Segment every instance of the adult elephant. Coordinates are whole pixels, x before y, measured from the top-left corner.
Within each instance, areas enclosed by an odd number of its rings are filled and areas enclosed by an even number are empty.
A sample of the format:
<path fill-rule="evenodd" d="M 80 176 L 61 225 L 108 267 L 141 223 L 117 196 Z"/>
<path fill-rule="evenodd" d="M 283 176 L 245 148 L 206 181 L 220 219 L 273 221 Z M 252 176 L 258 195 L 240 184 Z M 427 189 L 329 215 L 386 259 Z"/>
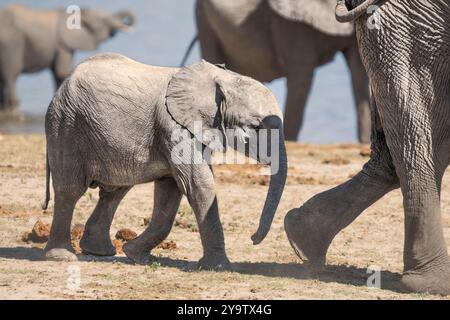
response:
<path fill-rule="evenodd" d="M 372 106 L 373 119 L 372 156 L 361 172 L 344 184 L 315 196 L 298 209 L 291 210 L 285 218 L 285 226 L 288 237 L 295 250 L 302 259 L 308 260 L 314 265 L 324 263 L 328 247 L 337 233 L 351 223 L 365 209 L 391 190 L 401 187 L 405 216 L 404 271 L 402 279 L 405 288 L 411 291 L 450 294 L 450 261 L 442 229 L 440 204 L 442 179 L 450 160 L 450 7 L 449 1 L 424 0 L 394 1 L 354 1 L 339 1 L 336 13 L 338 19 L 345 22 L 355 20 L 358 41 L 363 62 L 368 72 L 373 95 Z M 375 11 L 371 17 L 364 13 Z"/>
<path fill-rule="evenodd" d="M 368 84 L 367 77 L 359 57 L 353 24 L 339 24 L 334 17 L 335 0 L 235 0 L 231 1 L 215 0 L 198 0 L 196 6 L 197 29 L 203 58 L 214 63 L 225 63 L 230 69 L 250 76 L 264 82 L 268 82 L 281 77 L 287 77 L 287 98 L 284 119 L 285 136 L 287 140 L 296 140 L 303 120 L 305 106 L 312 82 L 315 69 L 320 66 L 331 61 L 337 52 L 343 52 L 350 69 L 358 119 L 358 137 L 360 142 L 368 143 L 370 139 L 370 118 Z M 189 49 L 185 57 L 189 55 Z"/>
<path fill-rule="evenodd" d="M 15 86 L 17 78 L 20 73 L 33 73 L 48 68 L 52 71 L 57 88 L 71 72 L 73 57 L 75 50 L 95 50 L 99 43 L 113 36 L 119 31 L 128 31 L 135 20 L 134 15 L 128 11 L 121 11 L 113 15 L 100 11 L 82 8 L 79 12 L 79 20 L 77 20 L 76 13 L 67 13 L 65 9 L 46 10 L 38 11 L 22 5 L 10 5 L 0 10 L 0 110 L 12 109 L 18 105 Z M 72 25 L 78 21 L 80 26 Z"/>

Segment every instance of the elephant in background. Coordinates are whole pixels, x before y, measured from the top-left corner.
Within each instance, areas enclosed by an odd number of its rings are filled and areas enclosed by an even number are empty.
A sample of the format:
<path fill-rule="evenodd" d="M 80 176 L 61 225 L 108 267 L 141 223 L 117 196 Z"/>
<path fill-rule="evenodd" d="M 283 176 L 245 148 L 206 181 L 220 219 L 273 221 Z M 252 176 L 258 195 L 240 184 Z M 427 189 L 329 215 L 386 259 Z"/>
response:
<path fill-rule="evenodd" d="M 231 1 L 215 0 L 198 0 L 196 4 L 196 19 L 202 57 L 213 63 L 225 63 L 228 68 L 267 83 L 281 77 L 287 77 L 287 98 L 284 119 L 285 136 L 287 140 L 296 140 L 303 121 L 304 111 L 316 68 L 331 61 L 337 52 L 343 52 L 350 70 L 358 121 L 358 137 L 360 142 L 367 144 L 370 140 L 370 116 L 368 83 L 367 76 L 359 56 L 353 24 L 339 24 L 334 17 L 335 0 L 235 0 Z M 196 39 L 195 38 L 185 56 L 185 61 Z"/>
<path fill-rule="evenodd" d="M 313 197 L 298 209 L 291 210 L 285 217 L 285 229 L 292 247 L 302 260 L 307 260 L 314 266 L 324 265 L 328 247 L 338 232 L 347 226 L 367 208 L 391 190 L 401 188 L 405 218 L 403 287 L 409 291 L 450 295 L 450 261 L 443 231 L 440 202 L 442 178 L 450 162 L 450 5 L 448 1 L 423 0 L 395 1 L 391 0 L 378 1 L 373 0 L 339 1 L 336 11 L 337 20 L 346 22 L 354 20 L 361 56 L 370 80 L 372 95 L 372 158 L 366 163 L 361 172 L 345 183 Z M 376 9 L 372 15 L 366 14 Z"/>
<path fill-rule="evenodd" d="M 57 88 L 72 70 L 73 57 L 75 50 L 95 50 L 101 42 L 113 36 L 119 31 L 129 31 L 135 20 L 134 16 L 131 12 L 124 10 L 113 15 L 100 11 L 88 9 L 81 9 L 80 16 L 81 28 L 70 28 L 67 22 L 72 16 L 63 9 L 47 10 L 35 10 L 23 5 L 11 5 L 0 9 L 0 112 L 18 107 L 18 100 L 16 94 L 16 80 L 20 73 L 34 73 L 50 67 Z"/>
<path fill-rule="evenodd" d="M 46 251 L 47 258 L 59 260 L 74 259 L 70 239 L 70 227 L 75 204 L 89 187 L 100 187 L 100 199 L 86 226 L 80 245 L 84 252 L 97 255 L 115 255 L 115 250 L 110 239 L 110 227 L 117 207 L 124 196 L 134 185 L 154 181 L 155 187 L 154 208 L 150 225 L 141 235 L 124 246 L 124 253 L 135 262 L 146 263 L 150 260 L 150 251 L 166 238 L 170 231 L 183 194 L 187 196 L 196 216 L 204 254 L 198 265 L 202 268 L 226 268 L 230 265 L 225 252 L 223 231 L 220 221 L 212 171 L 203 154 L 198 160 L 187 153 L 181 162 L 178 150 L 201 150 L 211 145 L 213 136 L 209 133 L 213 128 L 227 137 L 222 147 L 237 147 L 234 141 L 241 140 L 246 154 L 263 163 L 278 164 L 278 170 L 273 170 L 258 230 L 252 237 L 254 244 L 261 242 L 269 230 L 283 191 L 287 172 L 287 159 L 282 129 L 282 115 L 276 100 L 270 90 L 257 81 L 203 61 L 181 69 L 157 67 L 142 64 L 117 54 L 101 54 L 93 57 L 80 64 L 58 90 L 50 105 L 46 115 L 47 161 L 47 189 L 45 207 L 49 199 L 49 178 L 51 172 L 55 196 L 54 216 Z M 253 152 L 261 143 L 279 156 Z M 257 135 L 257 145 L 249 143 L 260 129 L 267 133 Z M 181 128 L 188 135 L 179 142 Z M 269 133 L 273 130 L 279 133 L 278 137 Z"/>

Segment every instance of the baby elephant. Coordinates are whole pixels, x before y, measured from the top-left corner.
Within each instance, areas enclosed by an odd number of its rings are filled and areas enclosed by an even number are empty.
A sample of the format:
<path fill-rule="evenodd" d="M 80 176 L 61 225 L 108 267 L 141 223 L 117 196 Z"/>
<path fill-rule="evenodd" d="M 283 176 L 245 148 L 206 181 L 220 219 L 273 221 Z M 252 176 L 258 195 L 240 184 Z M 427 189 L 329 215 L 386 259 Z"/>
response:
<path fill-rule="evenodd" d="M 158 67 L 141 64 L 118 54 L 102 54 L 93 57 L 80 64 L 58 90 L 50 105 L 46 115 L 47 161 L 47 192 L 45 208 L 49 200 L 49 177 L 51 171 L 55 196 L 54 216 L 49 240 L 45 249 L 47 258 L 53 260 L 74 260 L 70 239 L 70 227 L 75 204 L 89 187 L 100 187 L 100 199 L 86 226 L 80 245 L 85 253 L 107 256 L 116 254 L 110 239 L 110 228 L 114 214 L 121 200 L 134 185 L 154 181 L 154 205 L 151 223 L 141 235 L 124 246 L 125 255 L 136 263 L 147 263 L 150 258 L 150 251 L 166 238 L 171 228 L 183 194 L 186 196 L 195 213 L 203 247 L 203 256 L 199 263 L 199 268 L 214 269 L 229 268 L 229 261 L 225 252 L 223 230 L 220 222 L 212 172 L 204 151 L 210 149 L 219 132 L 224 141 L 221 146 L 222 150 L 230 145 L 239 140 L 246 146 L 245 153 L 260 162 L 273 165 L 276 160 L 278 170 L 273 170 L 266 200 L 257 232 L 252 237 L 254 244 L 261 242 L 269 230 L 285 184 L 287 165 L 280 110 L 271 91 L 257 81 L 203 61 L 182 69 Z M 272 151 L 271 155 L 255 154 L 252 140 L 255 136 L 259 146 L 263 144 Z"/>

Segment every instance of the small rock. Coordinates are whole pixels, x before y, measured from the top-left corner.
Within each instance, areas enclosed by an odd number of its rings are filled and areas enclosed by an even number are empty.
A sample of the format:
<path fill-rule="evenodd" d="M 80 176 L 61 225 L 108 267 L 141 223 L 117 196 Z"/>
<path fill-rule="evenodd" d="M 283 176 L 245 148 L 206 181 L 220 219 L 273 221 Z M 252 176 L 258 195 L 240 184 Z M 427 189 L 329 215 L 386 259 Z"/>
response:
<path fill-rule="evenodd" d="M 121 229 L 116 233 L 115 237 L 117 240 L 128 241 L 135 239 L 137 236 L 136 232 L 133 231 L 129 229 L 123 228 L 125 229 Z"/>
<path fill-rule="evenodd" d="M 150 219 L 148 218 L 144 218 L 143 220 L 144 226 L 149 225 L 150 221 Z"/>

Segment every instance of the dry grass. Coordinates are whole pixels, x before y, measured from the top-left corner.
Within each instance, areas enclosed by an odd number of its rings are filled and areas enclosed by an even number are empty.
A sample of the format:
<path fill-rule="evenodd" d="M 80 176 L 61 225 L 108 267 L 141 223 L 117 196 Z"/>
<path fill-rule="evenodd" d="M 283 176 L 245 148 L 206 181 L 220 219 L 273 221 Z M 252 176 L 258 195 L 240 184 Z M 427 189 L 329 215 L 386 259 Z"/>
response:
<path fill-rule="evenodd" d="M 45 143 L 42 135 L 3 135 L 0 144 L 0 240 L 0 298 L 52 298 L 75 299 L 95 298 L 154 299 L 186 298 L 191 299 L 325 299 L 433 299 L 441 297 L 400 293 L 398 283 L 402 270 L 403 212 L 400 191 L 394 191 L 370 208 L 350 226 L 337 236 L 329 251 L 327 271 L 319 275 L 313 275 L 301 264 L 288 244 L 283 228 L 283 216 L 290 209 L 298 206 L 315 194 L 344 181 L 357 172 L 368 158 L 367 148 L 354 145 L 314 145 L 288 144 L 290 173 L 279 211 L 267 239 L 259 246 L 252 246 L 250 236 L 256 230 L 259 216 L 267 190 L 267 179 L 259 175 L 258 165 L 236 166 L 218 165 L 214 167 L 221 217 L 225 231 L 226 247 L 234 272 L 219 272 L 195 271 L 195 263 L 202 253 L 198 231 L 192 211 L 184 198 L 174 227 L 167 240 L 168 245 L 153 250 L 157 260 L 148 266 L 132 265 L 122 254 L 112 259 L 84 259 L 76 264 L 42 261 L 42 244 L 28 244 L 21 241 L 22 233 L 30 230 L 38 219 L 46 223 L 52 222 L 52 203 L 47 213 L 39 210 L 44 194 Z M 111 232 L 111 239 L 121 228 L 129 228 L 139 233 L 145 228 L 145 220 L 150 217 L 153 203 L 152 184 L 138 185 L 125 197 L 116 215 Z M 73 223 L 85 223 L 98 198 L 97 190 L 89 190 L 76 206 Z M 450 187 L 449 174 L 444 179 L 442 208 L 446 239 L 450 241 L 450 199 L 447 195 Z M 381 268 L 382 289 L 370 289 L 366 287 L 367 266 L 375 265 Z M 81 287 L 77 291 L 66 288 L 71 265 L 79 266 L 81 275 Z"/>

